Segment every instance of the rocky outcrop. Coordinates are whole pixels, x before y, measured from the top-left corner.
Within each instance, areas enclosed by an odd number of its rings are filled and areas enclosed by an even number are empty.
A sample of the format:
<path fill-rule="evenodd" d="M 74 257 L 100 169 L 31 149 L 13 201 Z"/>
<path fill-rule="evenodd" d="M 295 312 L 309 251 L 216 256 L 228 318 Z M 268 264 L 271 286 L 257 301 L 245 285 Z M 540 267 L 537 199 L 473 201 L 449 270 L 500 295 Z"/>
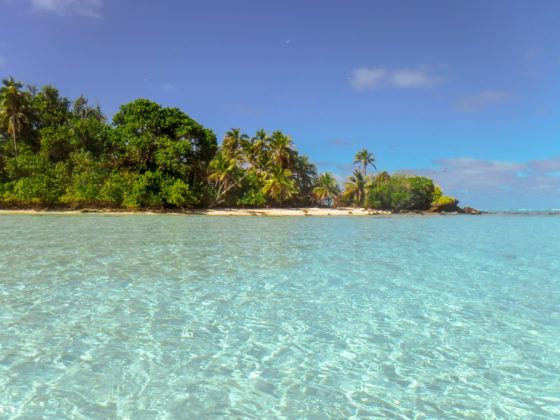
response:
<path fill-rule="evenodd" d="M 478 215 L 482 214 L 482 212 L 481 211 L 471 207 L 463 207 L 462 209 L 463 213 L 467 214 Z"/>
<path fill-rule="evenodd" d="M 454 200 L 453 202 L 449 202 L 444 204 L 432 207 L 429 211 L 433 213 L 450 214 L 465 214 L 478 215 L 482 212 L 472 207 L 465 207 L 461 208 L 458 204 L 458 200 Z"/>
<path fill-rule="evenodd" d="M 447 201 L 434 205 L 434 203 L 432 207 L 429 211 L 431 212 L 438 213 L 458 213 L 462 212 L 462 210 L 458 205 L 458 200 L 447 200 Z"/>

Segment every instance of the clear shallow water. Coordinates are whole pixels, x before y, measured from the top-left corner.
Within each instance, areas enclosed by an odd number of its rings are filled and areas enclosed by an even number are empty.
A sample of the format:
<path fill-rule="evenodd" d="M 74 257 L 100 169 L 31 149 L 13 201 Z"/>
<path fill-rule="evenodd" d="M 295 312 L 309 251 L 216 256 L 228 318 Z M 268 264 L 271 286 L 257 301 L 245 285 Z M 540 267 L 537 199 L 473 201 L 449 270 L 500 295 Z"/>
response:
<path fill-rule="evenodd" d="M 547 418 L 560 417 L 560 217 L 486 216 L 363 218 L 226 218 L 195 216 L 0 216 L 0 417 L 193 418 L 202 416 L 339 418 L 344 417 L 515 417 Z"/>

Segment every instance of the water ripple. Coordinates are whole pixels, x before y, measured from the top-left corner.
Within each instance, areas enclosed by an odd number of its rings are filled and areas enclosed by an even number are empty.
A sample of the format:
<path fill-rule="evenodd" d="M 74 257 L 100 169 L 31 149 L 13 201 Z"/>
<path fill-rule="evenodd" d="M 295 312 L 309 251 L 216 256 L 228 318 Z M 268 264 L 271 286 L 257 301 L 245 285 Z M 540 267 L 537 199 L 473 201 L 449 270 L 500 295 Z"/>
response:
<path fill-rule="evenodd" d="M 560 418 L 560 260 L 560 219 L 552 217 L 494 216 L 439 218 L 209 218 L 193 216 L 0 216 L 0 273 L 0 417 L 103 418 L 266 417 L 481 418 Z"/>

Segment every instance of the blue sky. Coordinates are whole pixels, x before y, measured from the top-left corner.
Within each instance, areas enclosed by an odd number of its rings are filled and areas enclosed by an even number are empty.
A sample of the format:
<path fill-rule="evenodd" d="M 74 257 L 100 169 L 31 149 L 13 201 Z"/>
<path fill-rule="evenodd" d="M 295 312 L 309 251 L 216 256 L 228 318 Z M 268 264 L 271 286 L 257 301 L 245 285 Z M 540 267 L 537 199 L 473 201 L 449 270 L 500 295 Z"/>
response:
<path fill-rule="evenodd" d="M 30 84 L 55 84 L 65 96 L 75 97 L 83 93 L 111 116 L 122 103 L 144 96 L 165 105 L 178 106 L 222 137 L 229 127 L 239 127 L 250 134 L 260 128 L 281 129 L 292 136 L 299 150 L 309 155 L 322 171 L 328 170 L 343 178 L 350 173 L 354 153 L 364 146 L 374 152 L 381 170 L 414 172 L 431 176 L 448 191 L 462 199 L 463 204 L 486 208 L 560 208 L 560 1 L 403 1 L 347 0 L 297 1 L 45 0 L 0 0 L 0 76 L 12 75 Z"/>

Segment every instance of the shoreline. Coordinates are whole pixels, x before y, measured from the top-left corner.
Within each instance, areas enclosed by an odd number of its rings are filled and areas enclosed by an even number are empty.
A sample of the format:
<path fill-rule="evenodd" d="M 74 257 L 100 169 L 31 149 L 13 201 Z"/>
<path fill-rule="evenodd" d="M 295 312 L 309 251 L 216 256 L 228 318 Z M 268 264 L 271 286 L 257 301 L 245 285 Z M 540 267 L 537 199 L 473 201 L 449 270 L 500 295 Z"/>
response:
<path fill-rule="evenodd" d="M 180 210 L 175 211 L 171 210 L 140 210 L 136 211 L 112 209 L 20 209 L 0 209 L 0 215 L 79 215 L 86 214 L 109 215 L 192 215 L 215 216 L 328 216 L 389 216 L 395 214 L 389 211 L 371 210 L 360 208 L 336 208 L 303 207 L 299 208 L 262 208 L 250 209 L 228 208 L 204 209 Z"/>
<path fill-rule="evenodd" d="M 204 209 L 180 210 L 137 210 L 137 211 L 113 209 L 97 209 L 93 208 L 75 209 L 0 209 L 0 216 L 5 215 L 85 215 L 90 214 L 114 216 L 139 215 L 188 215 L 211 216 L 236 216 L 243 217 L 252 216 L 275 217 L 314 216 L 318 217 L 341 216 L 352 216 L 356 217 L 373 216 L 383 217 L 394 216 L 433 216 L 456 215 L 461 213 L 453 212 L 414 211 L 410 212 L 395 213 L 390 211 L 365 209 L 365 208 L 342 207 L 338 208 L 303 207 L 295 207 L 291 208 L 226 208 Z"/>

